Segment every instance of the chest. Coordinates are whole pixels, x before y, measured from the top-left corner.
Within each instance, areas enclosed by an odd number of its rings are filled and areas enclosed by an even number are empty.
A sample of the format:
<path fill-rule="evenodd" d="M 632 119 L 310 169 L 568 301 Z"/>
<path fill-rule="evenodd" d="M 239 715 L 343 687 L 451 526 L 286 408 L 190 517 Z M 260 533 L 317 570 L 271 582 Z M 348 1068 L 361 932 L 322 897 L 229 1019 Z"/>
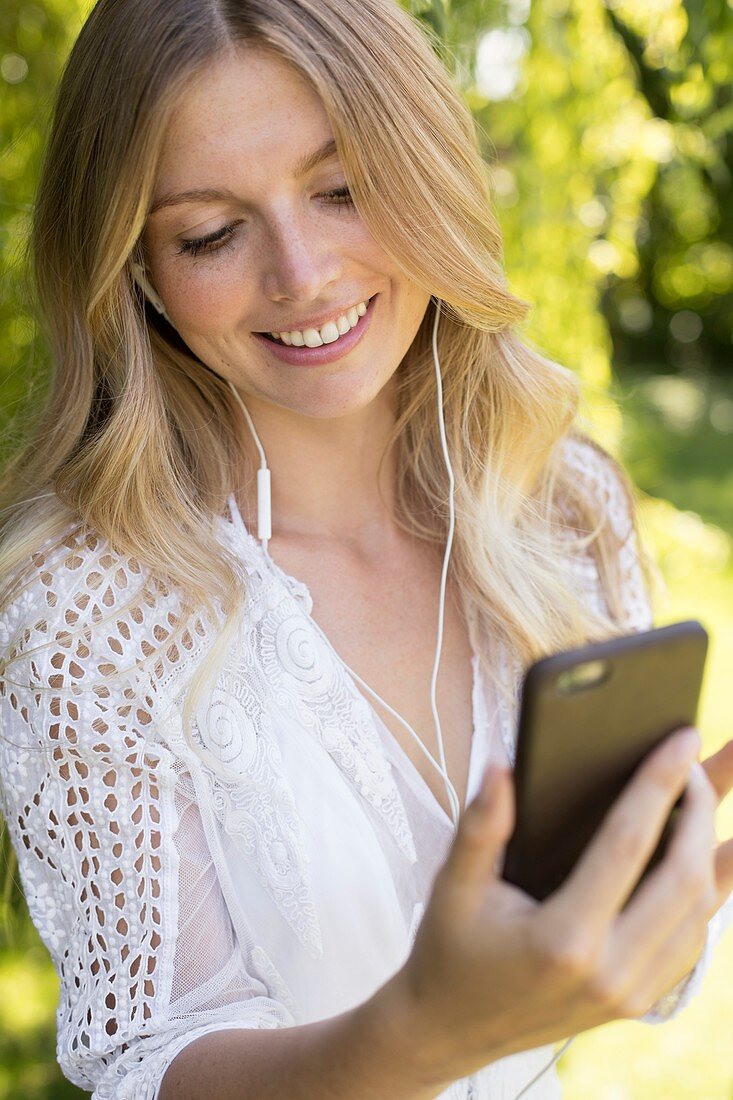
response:
<path fill-rule="evenodd" d="M 409 723 L 438 763 L 440 754 L 430 698 L 437 634 L 442 557 L 431 551 L 407 551 L 377 565 L 355 555 L 322 546 L 317 550 L 274 542 L 269 552 L 283 570 L 307 584 L 313 600 L 311 615 L 343 660 L 380 696 Z M 464 809 L 473 729 L 473 689 L 472 652 L 466 619 L 456 587 L 447 583 L 443 625 L 443 642 L 436 686 L 436 702 L 440 720 L 447 771 Z M 356 681 L 356 685 L 372 705 L 439 804 L 451 816 L 444 781 L 405 726 Z"/>

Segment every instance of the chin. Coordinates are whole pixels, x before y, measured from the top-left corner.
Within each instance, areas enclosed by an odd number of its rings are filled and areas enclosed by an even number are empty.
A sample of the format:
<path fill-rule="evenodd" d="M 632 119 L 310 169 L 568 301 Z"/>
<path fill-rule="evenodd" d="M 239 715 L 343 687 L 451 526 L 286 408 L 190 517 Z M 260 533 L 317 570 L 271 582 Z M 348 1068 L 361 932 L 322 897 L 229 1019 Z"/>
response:
<path fill-rule="evenodd" d="M 269 387 L 268 392 L 258 391 L 257 398 L 284 409 L 293 414 L 318 419 L 333 419 L 358 414 L 380 399 L 384 400 L 388 395 L 392 374 L 385 380 L 377 381 L 371 376 L 360 379 L 345 367 L 334 364 L 331 368 L 298 368 L 298 375 L 294 381 L 290 376 L 287 392 L 280 392 L 278 387 Z"/>

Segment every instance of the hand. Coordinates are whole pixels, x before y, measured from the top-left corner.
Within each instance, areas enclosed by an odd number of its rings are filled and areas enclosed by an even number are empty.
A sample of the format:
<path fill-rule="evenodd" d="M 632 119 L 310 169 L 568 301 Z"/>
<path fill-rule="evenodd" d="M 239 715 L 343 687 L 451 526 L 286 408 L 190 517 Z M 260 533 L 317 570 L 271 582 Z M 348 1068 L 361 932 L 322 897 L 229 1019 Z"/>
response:
<path fill-rule="evenodd" d="M 513 776 L 508 772 L 495 772 L 485 806 L 476 798 L 463 815 L 448 858 L 439 871 L 410 956 L 397 977 L 414 1026 L 420 1030 L 434 1080 L 456 1079 L 508 1054 L 550 1043 L 616 1018 L 640 1018 L 689 968 L 704 946 L 708 921 L 730 890 L 733 840 L 716 849 L 715 811 L 730 783 L 732 753 L 728 746 L 704 765 L 697 762 L 701 742 L 696 730 L 684 745 L 684 731 L 675 731 L 645 759 L 622 792 L 564 884 L 541 904 L 499 877 L 500 856 L 514 826 Z M 672 807 L 683 789 L 686 795 L 665 855 L 634 893 L 637 883 L 657 845 Z"/>
<path fill-rule="evenodd" d="M 733 740 L 729 740 L 717 753 L 702 761 L 702 767 L 712 789 L 717 806 L 721 803 L 733 787 Z M 714 869 L 717 897 L 714 912 L 721 908 L 733 891 L 733 838 L 715 846 Z M 699 960 L 704 944 L 698 950 L 694 949 L 687 963 L 683 965 L 678 975 L 664 992 L 671 990 L 680 980 L 691 972 Z M 661 959 L 652 960 L 651 967 L 659 967 Z"/>

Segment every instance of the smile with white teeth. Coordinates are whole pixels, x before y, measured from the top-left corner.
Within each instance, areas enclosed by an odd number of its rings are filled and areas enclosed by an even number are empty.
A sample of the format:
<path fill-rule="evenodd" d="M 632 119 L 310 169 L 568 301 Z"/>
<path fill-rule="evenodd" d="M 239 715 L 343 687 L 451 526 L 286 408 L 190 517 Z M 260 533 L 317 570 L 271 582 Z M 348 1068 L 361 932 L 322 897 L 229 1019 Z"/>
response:
<path fill-rule="evenodd" d="M 334 342 L 354 328 L 358 322 L 359 318 L 366 313 L 368 306 L 368 300 L 360 302 L 335 319 L 328 322 L 319 329 L 309 328 L 303 331 L 297 330 L 279 333 L 273 332 L 267 334 L 285 345 L 315 347 Z"/>

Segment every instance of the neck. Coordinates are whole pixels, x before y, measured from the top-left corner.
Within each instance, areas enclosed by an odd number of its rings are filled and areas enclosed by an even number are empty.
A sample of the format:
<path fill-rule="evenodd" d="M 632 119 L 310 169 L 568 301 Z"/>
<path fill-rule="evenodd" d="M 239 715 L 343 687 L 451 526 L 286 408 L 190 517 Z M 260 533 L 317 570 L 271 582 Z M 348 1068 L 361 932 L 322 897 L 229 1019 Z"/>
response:
<path fill-rule="evenodd" d="M 395 473 L 394 448 L 386 458 L 378 482 L 378 466 L 395 419 L 393 395 L 385 388 L 366 408 L 342 417 L 323 419 L 304 416 L 249 396 L 242 395 L 263 448 L 271 475 L 271 507 L 273 540 L 316 539 L 320 537 L 348 542 L 369 543 L 379 538 L 396 536 L 399 529 L 395 522 Z M 256 531 L 257 502 L 255 477 L 236 493 L 241 512 L 250 531 Z M 260 465 L 259 452 L 247 426 L 248 447 L 253 469 Z"/>

